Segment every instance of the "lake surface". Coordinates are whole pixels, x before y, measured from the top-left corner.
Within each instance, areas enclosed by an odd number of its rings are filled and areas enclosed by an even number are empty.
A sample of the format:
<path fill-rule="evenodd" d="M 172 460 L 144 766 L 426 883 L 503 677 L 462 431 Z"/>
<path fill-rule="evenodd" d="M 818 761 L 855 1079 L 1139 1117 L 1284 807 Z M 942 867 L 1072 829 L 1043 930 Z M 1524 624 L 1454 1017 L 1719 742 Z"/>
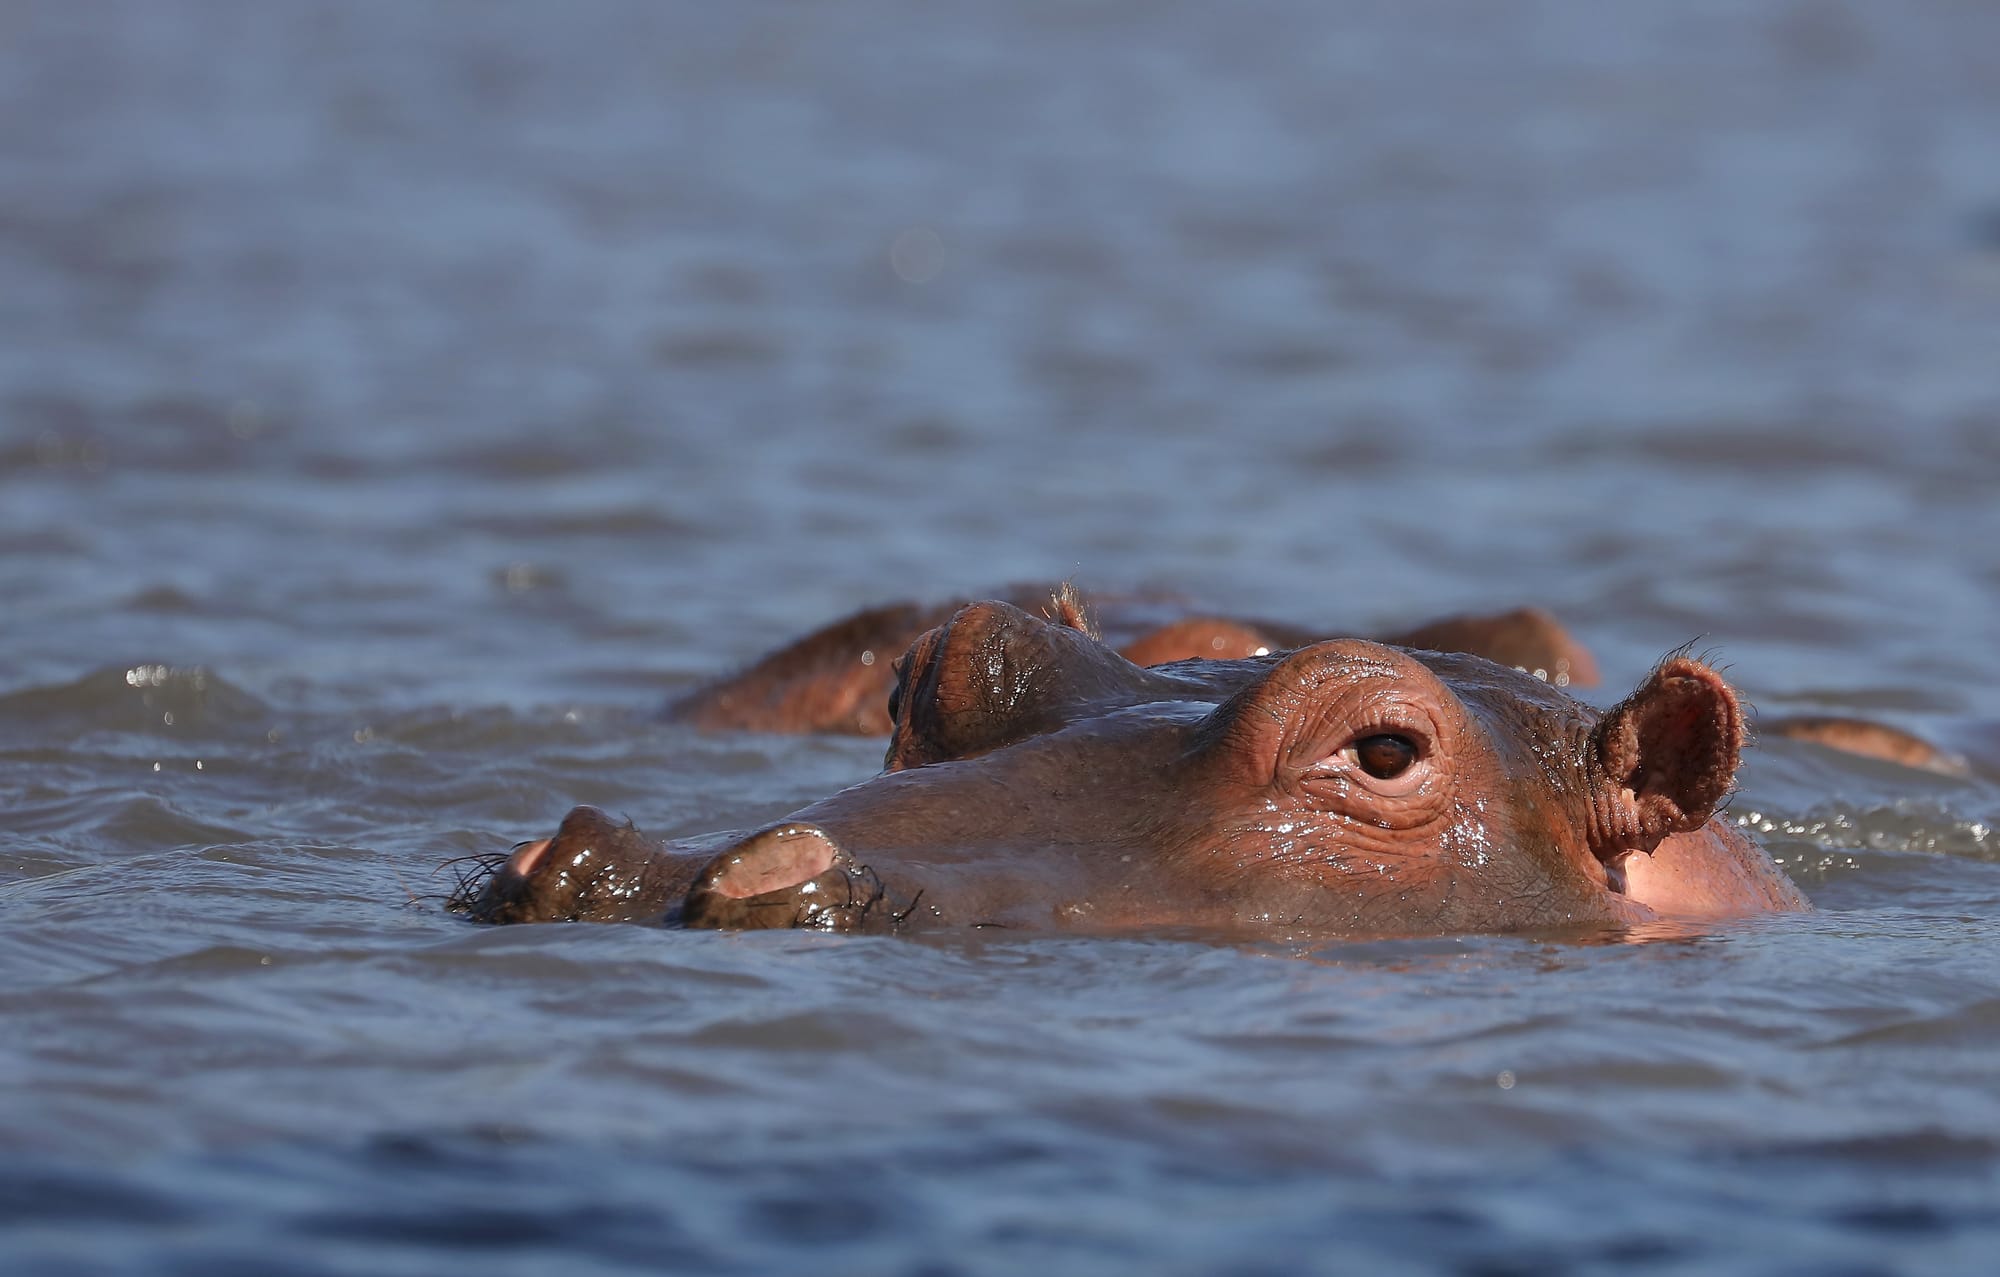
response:
<path fill-rule="evenodd" d="M 1984 5 L 1093 3 L 49 3 L 0 3 L 0 1267 L 11 1273 L 1464 1273 L 1988 1273 L 2000 1243 L 2000 686 L 2000 8 Z M 478 929 L 440 910 L 444 860 L 544 834 L 572 802 L 603 804 L 666 836 L 756 824 L 873 771 L 876 742 L 700 734 L 657 719 L 666 698 L 861 604 L 1065 576 L 1098 588 L 1175 587 L 1216 606 L 1357 630 L 1530 601 L 1554 609 L 1597 651 L 1611 700 L 1678 644 L 1714 649 L 1761 710 L 1860 712 L 1931 735 L 1974 759 L 1972 779 L 1935 777 L 1777 740 L 1751 754 L 1735 806 L 1822 908 L 1678 942 L 1605 946 L 1481 936 L 1264 950 L 1155 939 L 684 934 L 621 925 Z"/>

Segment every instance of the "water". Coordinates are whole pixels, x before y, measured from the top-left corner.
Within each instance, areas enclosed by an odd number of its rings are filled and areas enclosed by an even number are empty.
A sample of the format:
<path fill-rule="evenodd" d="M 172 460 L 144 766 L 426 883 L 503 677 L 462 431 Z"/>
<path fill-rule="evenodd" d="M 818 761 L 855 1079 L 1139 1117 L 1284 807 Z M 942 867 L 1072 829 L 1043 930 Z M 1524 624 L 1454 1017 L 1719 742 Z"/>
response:
<path fill-rule="evenodd" d="M 160 4 L 0 5 L 0 1264 L 10 1273 L 770 1272 L 1983 1273 L 2000 1235 L 1998 720 L 2000 397 L 2000 12 L 1984 6 L 1095 4 Z M 667 836 L 756 823 L 869 773 L 874 742 L 697 735 L 653 717 L 667 696 L 860 604 L 1067 574 L 1100 587 L 1170 586 L 1240 611 L 1364 629 L 1477 606 L 1549 605 L 1596 649 L 1615 696 L 1665 650 L 1699 638 L 1764 711 L 1856 711 L 1935 735 L 1979 762 L 1974 779 L 1928 777 L 1779 740 L 1752 755 L 1736 805 L 1823 908 L 1675 942 L 1597 947 L 1478 936 L 1259 952 L 1182 941 L 689 935 L 623 927 L 473 928 L 437 909 L 443 860 L 543 833 L 571 802 L 604 804 Z"/>

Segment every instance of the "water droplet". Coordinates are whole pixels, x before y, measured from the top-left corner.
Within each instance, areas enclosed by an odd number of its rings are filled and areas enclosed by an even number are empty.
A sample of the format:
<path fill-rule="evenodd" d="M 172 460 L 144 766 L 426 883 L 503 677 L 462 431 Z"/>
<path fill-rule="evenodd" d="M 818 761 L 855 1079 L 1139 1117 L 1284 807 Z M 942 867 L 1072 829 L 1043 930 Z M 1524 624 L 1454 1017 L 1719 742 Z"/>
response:
<path fill-rule="evenodd" d="M 248 399 L 240 399 L 231 405 L 226 415 L 226 425 L 231 434 L 240 439 L 247 440 L 260 433 L 264 425 L 263 414 L 258 404 Z"/>
<path fill-rule="evenodd" d="M 524 594 L 534 589 L 543 581 L 543 575 L 531 562 L 517 561 L 508 564 L 499 574 L 502 587 L 510 594 Z"/>
<path fill-rule="evenodd" d="M 936 232 L 927 227 L 919 226 L 905 230 L 896 237 L 890 252 L 890 264 L 896 275 L 907 283 L 924 283 L 935 277 L 943 266 L 944 246 Z"/>
<path fill-rule="evenodd" d="M 1503 1070 L 1496 1076 L 1496 1085 L 1503 1090 L 1512 1090 L 1516 1083 L 1516 1075 L 1510 1070 Z"/>

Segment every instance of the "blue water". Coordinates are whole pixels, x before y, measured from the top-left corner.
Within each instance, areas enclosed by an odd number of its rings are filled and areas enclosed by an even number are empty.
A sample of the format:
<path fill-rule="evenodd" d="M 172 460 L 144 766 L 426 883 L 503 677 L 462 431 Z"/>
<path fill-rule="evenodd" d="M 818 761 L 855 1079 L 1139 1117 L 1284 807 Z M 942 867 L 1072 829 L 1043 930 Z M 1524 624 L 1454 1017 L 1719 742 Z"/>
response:
<path fill-rule="evenodd" d="M 2000 679 L 2000 376 L 2000 11 L 1982 5 L 1150 4 L 144 3 L 0 4 L 0 1268 L 9 1273 L 777 1272 L 1986 1273 L 2000 1238 Z M 622 926 L 477 929 L 442 911 L 443 861 L 545 833 L 572 802 L 604 804 L 667 836 L 762 822 L 873 770 L 875 742 L 698 734 L 656 719 L 667 697 L 861 604 L 1071 575 L 1086 587 L 1172 586 L 1217 607 L 1361 630 L 1528 601 L 1556 610 L 1597 653 L 1613 698 L 1666 650 L 1698 638 L 1764 712 L 1859 712 L 1930 735 L 1974 760 L 1971 778 L 1936 777 L 1775 740 L 1751 755 L 1734 807 L 1822 907 L 1676 942 L 1598 947 L 1479 936 L 1260 951 L 1180 941 L 693 935 Z"/>

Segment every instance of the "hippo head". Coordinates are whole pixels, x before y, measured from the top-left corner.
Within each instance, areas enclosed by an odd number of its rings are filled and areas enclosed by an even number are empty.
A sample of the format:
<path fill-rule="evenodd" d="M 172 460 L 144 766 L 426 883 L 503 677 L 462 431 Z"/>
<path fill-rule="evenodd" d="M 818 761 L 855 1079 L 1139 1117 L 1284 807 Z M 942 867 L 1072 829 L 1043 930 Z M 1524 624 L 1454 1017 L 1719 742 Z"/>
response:
<path fill-rule="evenodd" d="M 1123 929 L 1177 927 L 1308 935 L 1401 934 L 1629 924 L 1667 913 L 1730 914 L 1804 903 L 1755 847 L 1711 816 L 1732 786 L 1743 734 L 1739 700 L 1714 669 L 1681 655 L 1663 662 L 1630 697 L 1601 714 L 1535 678 L 1485 660 L 1338 638 L 1274 656 L 1139 668 L 1078 629 L 995 603 L 979 603 L 923 636 L 899 664 L 885 772 L 708 854 L 666 849 L 651 881 L 686 884 L 676 916 L 684 925 L 889 930 L 936 925 Z"/>

